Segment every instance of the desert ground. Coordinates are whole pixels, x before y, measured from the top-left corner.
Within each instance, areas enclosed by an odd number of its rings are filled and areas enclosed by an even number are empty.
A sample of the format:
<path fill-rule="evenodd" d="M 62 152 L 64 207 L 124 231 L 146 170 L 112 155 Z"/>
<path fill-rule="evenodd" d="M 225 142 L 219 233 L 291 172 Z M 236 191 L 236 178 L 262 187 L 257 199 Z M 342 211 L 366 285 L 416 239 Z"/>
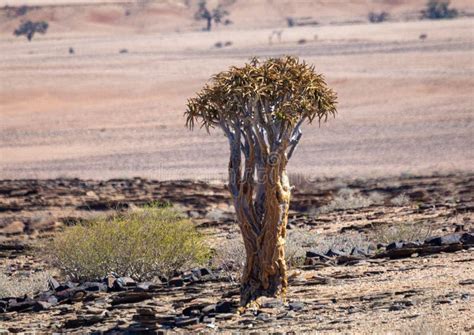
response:
<path fill-rule="evenodd" d="M 474 262 L 474 103 L 474 5 L 468 0 L 451 1 L 460 16 L 447 20 L 420 19 L 425 0 L 308 1 L 260 0 L 224 1 L 231 23 L 217 25 L 209 32 L 203 30 L 205 22 L 193 19 L 197 1 L 7 0 L 0 2 L 0 332 L 145 333 L 282 332 L 440 334 L 473 332 Z M 338 115 L 333 119 L 303 127 L 303 138 L 288 167 L 293 188 L 288 233 L 315 239 L 315 244 L 297 244 L 305 263 L 290 268 L 290 287 L 285 302 L 268 299 L 257 309 L 238 314 L 238 283 L 220 268 L 211 267 L 177 274 L 173 279 L 154 284 L 134 282 L 125 285 L 100 282 L 72 284 L 45 259 L 41 249 L 61 231 L 91 218 L 126 211 L 157 201 L 169 202 L 189 217 L 215 250 L 239 236 L 232 203 L 225 185 L 229 145 L 220 130 L 186 129 L 183 115 L 187 102 L 214 74 L 255 57 L 275 57 L 293 54 L 314 65 L 338 94 Z M 47 34 L 36 34 L 31 42 L 12 33 L 25 19 L 49 22 Z M 368 12 L 388 12 L 385 22 L 369 23 Z M 33 278 L 38 278 L 27 294 L 11 295 Z M 307 24 L 288 27 L 288 18 Z M 17 14 L 21 5 L 28 5 L 26 13 Z M 50 283 L 53 276 L 61 285 Z M 218 1 L 208 1 L 210 8 Z"/>

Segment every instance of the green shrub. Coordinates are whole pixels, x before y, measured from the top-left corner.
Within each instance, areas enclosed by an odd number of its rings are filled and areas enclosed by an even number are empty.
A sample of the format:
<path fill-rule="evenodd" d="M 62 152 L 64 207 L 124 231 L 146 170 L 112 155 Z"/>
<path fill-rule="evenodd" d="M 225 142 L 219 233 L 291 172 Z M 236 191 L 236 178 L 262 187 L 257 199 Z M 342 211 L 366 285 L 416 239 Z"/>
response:
<path fill-rule="evenodd" d="M 210 253 L 203 239 L 189 220 L 184 218 L 177 212 L 168 207 L 160 208 L 156 206 L 151 206 L 106 218 L 101 218 L 82 224 L 68 228 L 53 241 L 48 253 L 56 266 L 60 268 L 68 277 L 74 280 L 93 280 L 112 272 L 122 276 L 129 276 L 138 280 L 147 280 L 159 276 L 169 276 L 175 271 L 181 270 L 194 265 L 204 263 Z"/>

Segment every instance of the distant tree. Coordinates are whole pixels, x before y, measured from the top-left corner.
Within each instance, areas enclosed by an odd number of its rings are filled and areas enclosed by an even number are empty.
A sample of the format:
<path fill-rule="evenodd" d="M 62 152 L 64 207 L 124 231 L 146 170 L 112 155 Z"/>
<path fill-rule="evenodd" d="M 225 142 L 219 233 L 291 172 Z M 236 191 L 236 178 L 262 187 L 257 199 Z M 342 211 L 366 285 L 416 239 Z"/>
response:
<path fill-rule="evenodd" d="M 205 30 L 210 31 L 212 27 L 212 22 L 218 24 L 222 22 L 224 17 L 229 15 L 228 11 L 226 11 L 222 5 L 218 5 L 217 7 L 212 10 L 208 10 L 206 0 L 200 0 L 198 4 L 198 9 L 195 15 L 195 19 L 199 21 L 200 20 L 205 20 L 207 23 Z"/>
<path fill-rule="evenodd" d="M 432 19 L 448 19 L 453 18 L 458 16 L 458 11 L 455 9 L 449 8 L 450 2 L 449 0 L 429 0 L 426 5 L 426 9 L 422 12 L 423 18 Z"/>
<path fill-rule="evenodd" d="M 379 13 L 371 12 L 368 14 L 368 18 L 371 23 L 379 23 L 383 22 L 387 20 L 389 14 L 387 12 L 383 11 Z"/>
<path fill-rule="evenodd" d="M 27 22 L 23 22 L 14 32 L 14 35 L 19 36 L 25 35 L 29 41 L 31 41 L 35 33 L 38 33 L 45 34 L 49 26 L 47 22 L 43 21 L 34 22 L 30 21 L 25 21 Z"/>

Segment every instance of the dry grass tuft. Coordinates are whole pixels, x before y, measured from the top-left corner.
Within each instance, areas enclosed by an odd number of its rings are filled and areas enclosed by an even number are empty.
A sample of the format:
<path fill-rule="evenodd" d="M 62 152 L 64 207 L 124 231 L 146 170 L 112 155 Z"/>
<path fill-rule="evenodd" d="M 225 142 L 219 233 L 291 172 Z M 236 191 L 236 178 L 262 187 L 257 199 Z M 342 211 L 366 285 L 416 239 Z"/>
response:
<path fill-rule="evenodd" d="M 410 197 L 402 193 L 402 194 L 399 195 L 391 199 L 390 202 L 392 205 L 400 207 L 409 205 L 411 202 L 411 201 Z"/>
<path fill-rule="evenodd" d="M 51 273 L 43 271 L 25 275 L 18 275 L 8 276 L 0 272 L 0 298 L 11 297 L 20 297 L 26 295 L 32 297 L 36 292 L 44 291 L 48 289 L 48 279 L 51 275 Z"/>
<path fill-rule="evenodd" d="M 394 242 L 405 241 L 413 242 L 416 241 L 423 241 L 430 237 L 432 232 L 430 227 L 424 226 L 423 224 L 407 223 L 400 223 L 402 224 L 390 225 L 382 225 L 375 228 L 373 233 L 372 238 L 375 243 L 382 243 L 386 244 Z"/>
<path fill-rule="evenodd" d="M 382 204 L 384 200 L 384 196 L 379 193 L 374 192 L 366 196 L 355 191 L 347 188 L 341 189 L 330 203 L 326 205 L 321 207 L 319 210 L 320 213 L 328 213 L 334 211 L 341 210 L 356 209 L 368 207 L 374 205 Z"/>

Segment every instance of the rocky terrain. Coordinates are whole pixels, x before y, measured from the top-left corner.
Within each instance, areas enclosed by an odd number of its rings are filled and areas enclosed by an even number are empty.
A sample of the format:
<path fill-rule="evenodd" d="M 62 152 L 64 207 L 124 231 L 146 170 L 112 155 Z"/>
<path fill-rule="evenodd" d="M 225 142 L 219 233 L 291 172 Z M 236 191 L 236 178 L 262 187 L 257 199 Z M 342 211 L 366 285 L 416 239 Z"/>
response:
<path fill-rule="evenodd" d="M 291 177 L 295 186 L 288 231 L 329 238 L 345 236 L 355 242 L 351 248 L 307 249 L 304 264 L 290 269 L 290 286 L 286 301 L 264 299 L 259 307 L 238 314 L 239 285 L 221 269 L 212 267 L 198 268 L 161 281 L 138 283 L 129 278 L 107 277 L 98 282 L 70 283 L 57 272 L 38 294 L 22 297 L 7 297 L 0 300 L 1 328 L 12 332 L 40 330 L 47 331 L 130 333 L 172 331 L 176 332 L 255 331 L 269 332 L 306 331 L 334 332 L 469 333 L 473 332 L 474 256 L 473 214 L 474 202 L 474 174 L 455 174 L 435 176 L 410 176 L 380 179 L 311 179 L 300 176 Z M 0 182 L 0 254 L 1 274 L 12 279 L 54 270 L 41 255 L 40 245 L 62 228 L 93 216 L 124 210 L 155 201 L 170 202 L 186 213 L 216 247 L 237 231 L 225 186 L 220 182 L 209 183 L 185 181 L 165 182 L 137 178 L 102 181 L 71 179 L 39 180 L 4 180 Z M 358 244 L 359 237 L 375 242 L 374 235 L 389 226 L 398 227 L 408 222 L 430 230 L 425 241 L 392 241 L 398 243 Z"/>

